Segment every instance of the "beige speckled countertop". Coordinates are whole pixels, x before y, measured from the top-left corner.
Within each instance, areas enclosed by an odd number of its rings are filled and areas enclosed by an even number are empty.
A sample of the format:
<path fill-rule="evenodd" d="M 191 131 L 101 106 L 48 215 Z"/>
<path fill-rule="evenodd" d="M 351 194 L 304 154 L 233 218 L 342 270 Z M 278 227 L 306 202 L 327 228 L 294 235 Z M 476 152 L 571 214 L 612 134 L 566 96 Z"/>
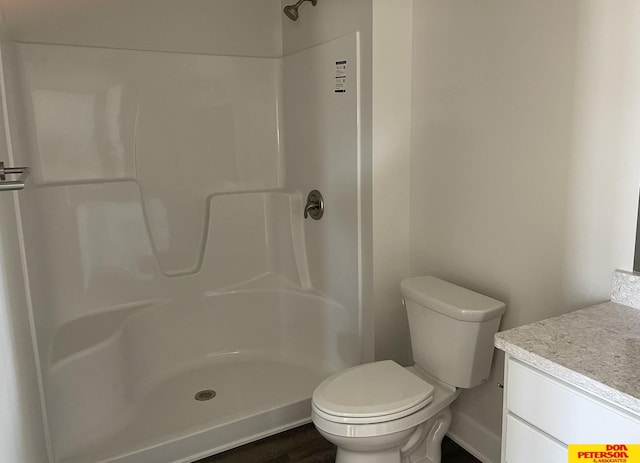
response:
<path fill-rule="evenodd" d="M 613 302 L 609 302 L 498 333 L 495 337 L 495 346 L 516 358 L 553 376 L 565 381 L 636 414 L 640 414 L 640 310 Z"/>

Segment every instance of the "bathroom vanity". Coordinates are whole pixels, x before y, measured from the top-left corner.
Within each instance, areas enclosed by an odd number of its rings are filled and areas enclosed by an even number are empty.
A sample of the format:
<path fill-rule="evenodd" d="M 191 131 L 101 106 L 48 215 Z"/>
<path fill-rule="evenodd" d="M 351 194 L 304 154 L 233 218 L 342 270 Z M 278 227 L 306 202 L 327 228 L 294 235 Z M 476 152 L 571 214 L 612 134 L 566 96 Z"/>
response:
<path fill-rule="evenodd" d="M 605 303 L 499 333 L 495 336 L 495 346 L 506 352 L 502 442 L 502 463 L 567 463 L 567 444 L 640 444 L 640 307 L 640 277 L 624 272 L 615 272 L 611 301 Z"/>

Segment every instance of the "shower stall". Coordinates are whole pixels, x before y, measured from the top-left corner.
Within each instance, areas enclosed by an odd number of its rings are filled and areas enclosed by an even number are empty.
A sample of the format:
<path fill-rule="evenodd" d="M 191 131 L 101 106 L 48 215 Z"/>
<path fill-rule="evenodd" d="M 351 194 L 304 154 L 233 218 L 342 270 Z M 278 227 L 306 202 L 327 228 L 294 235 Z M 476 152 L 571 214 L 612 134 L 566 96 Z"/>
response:
<path fill-rule="evenodd" d="M 24 271 L 51 463 L 133 463 L 188 462 L 310 421 L 310 393 L 326 376 L 362 361 L 359 50 L 358 33 L 352 34 L 284 57 L 253 57 L 4 41 L 2 51 L 2 82 L 7 137 L 12 162 L 32 169 L 25 189 L 17 194 Z M 324 216 L 318 221 L 303 216 L 307 192 L 318 189 L 324 197 Z"/>

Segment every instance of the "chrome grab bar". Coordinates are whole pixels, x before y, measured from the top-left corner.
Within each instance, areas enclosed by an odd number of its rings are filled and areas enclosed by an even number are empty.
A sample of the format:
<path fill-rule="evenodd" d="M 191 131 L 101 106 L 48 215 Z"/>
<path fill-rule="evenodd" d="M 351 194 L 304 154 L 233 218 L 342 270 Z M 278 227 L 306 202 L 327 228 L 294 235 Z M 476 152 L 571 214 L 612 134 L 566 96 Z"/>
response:
<path fill-rule="evenodd" d="M 27 167 L 5 167 L 3 162 L 0 161 L 0 191 L 12 191 L 21 190 L 25 187 L 26 181 L 30 173 L 30 169 Z M 7 180 L 6 175 L 19 175 L 18 179 L 14 180 Z"/>

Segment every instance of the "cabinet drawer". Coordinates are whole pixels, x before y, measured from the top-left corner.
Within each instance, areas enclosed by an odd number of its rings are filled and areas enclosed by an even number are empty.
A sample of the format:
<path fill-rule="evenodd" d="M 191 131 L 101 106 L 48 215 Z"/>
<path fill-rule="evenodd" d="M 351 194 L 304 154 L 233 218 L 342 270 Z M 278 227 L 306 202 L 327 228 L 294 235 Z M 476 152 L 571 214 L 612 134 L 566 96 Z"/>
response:
<path fill-rule="evenodd" d="M 640 419 L 618 408 L 563 382 L 525 365 L 513 359 L 508 359 L 506 401 L 508 411 L 518 416 L 529 423 L 566 444 L 575 443 L 640 443 Z"/>
<path fill-rule="evenodd" d="M 568 458 L 566 447 L 509 413 L 506 417 L 506 436 L 505 459 L 506 463 L 566 463 Z"/>

